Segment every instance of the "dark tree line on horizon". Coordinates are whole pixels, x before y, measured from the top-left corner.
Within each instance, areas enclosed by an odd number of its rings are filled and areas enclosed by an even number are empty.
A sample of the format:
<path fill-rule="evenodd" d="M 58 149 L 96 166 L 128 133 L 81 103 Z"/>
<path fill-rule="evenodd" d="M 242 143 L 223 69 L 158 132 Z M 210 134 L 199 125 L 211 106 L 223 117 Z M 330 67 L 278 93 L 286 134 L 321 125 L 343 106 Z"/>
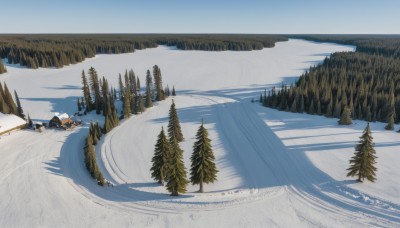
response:
<path fill-rule="evenodd" d="M 284 37 L 275 35 L 229 35 L 215 34 L 211 35 L 201 34 L 138 34 L 71 34 L 60 35 L 50 34 L 4 35 L 0 35 L 0 57 L 7 60 L 8 64 L 19 64 L 32 69 L 53 67 L 60 68 L 67 65 L 81 62 L 86 58 L 94 57 L 97 54 L 112 54 L 127 53 L 146 48 L 153 48 L 159 45 L 177 46 L 178 49 L 187 50 L 223 51 L 227 50 L 240 51 L 260 50 L 266 47 L 273 47 L 275 42 L 288 40 Z M 5 70 L 0 62 L 0 73 L 4 73 Z"/>

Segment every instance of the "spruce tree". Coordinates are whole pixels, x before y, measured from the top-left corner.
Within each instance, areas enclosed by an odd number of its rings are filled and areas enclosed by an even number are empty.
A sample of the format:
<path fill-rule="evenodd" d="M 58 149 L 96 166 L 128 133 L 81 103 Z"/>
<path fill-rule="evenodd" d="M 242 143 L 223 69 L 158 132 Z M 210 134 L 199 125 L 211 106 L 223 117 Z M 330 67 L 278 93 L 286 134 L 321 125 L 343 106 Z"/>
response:
<path fill-rule="evenodd" d="M 347 176 L 358 176 L 358 181 L 362 182 L 365 178 L 373 183 L 376 179 L 376 174 L 375 176 L 376 169 L 375 165 L 376 163 L 375 159 L 378 158 L 374 155 L 376 154 L 374 147 L 373 138 L 371 135 L 370 127 L 368 122 L 367 126 L 363 132 L 363 134 L 360 138 L 360 142 L 356 145 L 355 150 L 356 151 L 354 155 L 350 161 L 350 168 L 346 169 L 349 171 Z"/>
<path fill-rule="evenodd" d="M 77 100 L 77 105 L 78 111 L 79 113 L 82 109 L 82 107 L 81 102 L 79 97 Z"/>
<path fill-rule="evenodd" d="M 118 83 L 119 81 L 119 99 L 121 100 L 123 96 L 124 92 L 124 86 L 122 81 L 121 74 L 119 74 Z"/>
<path fill-rule="evenodd" d="M 167 172 L 169 157 L 171 152 L 170 151 L 170 146 L 167 138 L 164 132 L 164 129 L 162 128 L 155 145 L 155 150 L 154 155 L 152 159 L 151 175 L 158 183 L 163 185 Z"/>
<path fill-rule="evenodd" d="M 179 119 L 175 106 L 174 100 L 172 100 L 172 103 L 170 107 L 169 114 L 168 132 L 170 139 L 175 138 L 178 142 L 182 142 L 184 139 L 181 129 Z"/>
<path fill-rule="evenodd" d="M 387 121 L 387 125 L 385 127 L 386 130 L 393 130 L 394 128 L 394 113 L 392 113 L 388 116 Z"/>
<path fill-rule="evenodd" d="M 131 113 L 131 103 L 130 99 L 131 99 L 130 91 L 127 89 L 125 91 L 125 95 L 123 101 L 123 114 L 124 118 L 129 118 L 129 117 Z"/>
<path fill-rule="evenodd" d="M 180 147 L 178 142 L 175 137 L 172 137 L 170 141 L 170 145 L 171 155 L 169 158 L 168 166 L 168 170 L 166 178 L 167 184 L 167 189 L 171 194 L 171 196 L 178 196 L 180 192 L 181 193 L 185 193 L 186 191 L 186 187 L 188 183 L 188 181 L 186 177 L 186 170 L 184 165 L 183 156 L 183 151 Z"/>
<path fill-rule="evenodd" d="M 174 86 L 173 85 L 172 94 L 170 95 L 175 96 L 176 96 L 176 94 Z"/>
<path fill-rule="evenodd" d="M 19 97 L 16 91 L 14 90 L 15 97 L 17 106 L 17 114 L 20 118 L 25 119 L 25 115 L 23 114 L 23 110 L 20 102 Z"/>
<path fill-rule="evenodd" d="M 193 153 L 191 157 L 191 175 L 190 180 L 192 184 L 199 184 L 200 186 L 199 192 L 204 192 L 203 183 L 212 183 L 217 180 L 216 175 L 218 171 L 215 164 L 215 157 L 212 150 L 211 141 L 208 137 L 207 129 L 203 125 L 203 121 L 197 132 L 196 137 L 196 141 L 193 146 Z"/>
<path fill-rule="evenodd" d="M 92 92 L 94 95 L 94 106 L 96 110 L 96 114 L 100 114 L 102 109 L 102 102 L 100 90 L 100 85 L 98 77 L 96 70 L 92 67 L 89 70 L 89 75 L 92 91 Z"/>
<path fill-rule="evenodd" d="M 146 100 L 145 107 L 148 108 L 152 107 L 153 106 L 152 101 L 152 96 L 150 87 L 149 84 L 146 88 Z"/>
<path fill-rule="evenodd" d="M 86 112 L 90 112 L 92 109 L 91 104 L 92 100 L 90 92 L 90 88 L 84 71 L 82 69 L 82 89 L 85 101 L 86 107 Z"/>
<path fill-rule="evenodd" d="M 340 120 L 338 122 L 339 125 L 351 125 L 352 123 L 351 116 L 351 112 L 349 108 L 347 107 L 345 107 L 342 113 Z"/>
<path fill-rule="evenodd" d="M 28 122 L 28 127 L 31 128 L 33 127 L 33 123 L 28 113 L 28 120 L 27 118 Z"/>
<path fill-rule="evenodd" d="M 144 100 L 143 95 L 139 94 L 139 99 L 138 112 L 136 113 L 143 113 L 145 110 Z"/>
<path fill-rule="evenodd" d="M 1 57 L 0 59 L 0 74 L 7 72 L 6 68 L 3 64 Z"/>
<path fill-rule="evenodd" d="M 16 105 L 8 88 L 5 82 L 4 85 L 4 100 L 8 107 L 9 111 L 7 114 L 12 113 L 10 114 L 18 115 L 18 113 Z"/>

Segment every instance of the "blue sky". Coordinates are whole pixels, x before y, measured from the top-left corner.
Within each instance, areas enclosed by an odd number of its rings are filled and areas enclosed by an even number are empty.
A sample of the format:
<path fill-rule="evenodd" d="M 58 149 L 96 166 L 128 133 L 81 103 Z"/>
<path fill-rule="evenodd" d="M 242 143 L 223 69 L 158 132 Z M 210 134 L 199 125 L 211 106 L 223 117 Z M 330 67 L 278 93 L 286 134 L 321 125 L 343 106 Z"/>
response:
<path fill-rule="evenodd" d="M 79 0 L 0 0 L 1 17 L 0 24 L 0 33 L 271 33 L 315 33 L 400 34 L 400 0 L 279 0 L 201 0 L 197 1 L 185 0 Z"/>

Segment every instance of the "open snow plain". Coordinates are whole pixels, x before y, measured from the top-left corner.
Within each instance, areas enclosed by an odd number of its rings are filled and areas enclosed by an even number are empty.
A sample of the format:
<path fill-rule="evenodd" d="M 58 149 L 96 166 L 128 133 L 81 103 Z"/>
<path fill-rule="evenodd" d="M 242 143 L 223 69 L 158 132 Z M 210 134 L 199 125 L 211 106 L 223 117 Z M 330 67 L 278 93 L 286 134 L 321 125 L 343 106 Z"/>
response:
<path fill-rule="evenodd" d="M 74 113 L 76 109 L 76 98 L 82 96 L 80 73 L 92 66 L 113 85 L 117 85 L 118 74 L 131 67 L 144 83 L 145 71 L 156 64 L 161 68 L 164 84 L 175 85 L 178 95 L 175 99 L 185 139 L 181 146 L 184 150 L 185 165 L 188 169 L 195 134 L 202 118 L 209 131 L 219 171 L 217 183 L 205 185 L 206 194 L 196 193 L 198 186 L 189 185 L 187 194 L 177 197 L 170 197 L 164 187 L 158 185 L 150 177 L 150 164 L 156 138 L 162 126 L 166 127 L 171 98 L 159 103 L 141 115 L 131 117 L 103 138 L 98 148 L 98 161 L 105 177 L 115 184 L 114 188 L 97 186 L 84 168 L 82 147 L 87 128 L 83 127 L 70 132 L 48 130 L 41 134 L 28 131 L 19 131 L 0 139 L 0 227 L 85 227 L 89 226 L 108 227 L 134 226 L 143 227 L 330 227 L 400 226 L 400 172 L 397 168 L 400 146 L 398 133 L 381 130 L 385 124 L 375 123 L 371 125 L 376 144 L 378 168 L 376 183 L 357 183 L 346 177 L 346 169 L 356 143 L 366 123 L 358 120 L 351 126 L 338 126 L 336 120 L 317 116 L 279 112 L 250 102 L 251 98 L 258 98 L 260 92 L 273 86 L 293 82 L 302 72 L 336 51 L 352 51 L 354 47 L 298 40 L 276 43 L 275 48 L 249 52 L 226 52 L 180 51 L 166 46 L 118 55 L 99 55 L 82 63 L 58 69 L 31 70 L 8 65 L 9 73 L 0 76 L 10 87 L 18 91 L 25 113 L 29 113 L 33 119 L 48 120 L 54 112 Z M 84 118 L 90 122 L 92 114 Z"/>

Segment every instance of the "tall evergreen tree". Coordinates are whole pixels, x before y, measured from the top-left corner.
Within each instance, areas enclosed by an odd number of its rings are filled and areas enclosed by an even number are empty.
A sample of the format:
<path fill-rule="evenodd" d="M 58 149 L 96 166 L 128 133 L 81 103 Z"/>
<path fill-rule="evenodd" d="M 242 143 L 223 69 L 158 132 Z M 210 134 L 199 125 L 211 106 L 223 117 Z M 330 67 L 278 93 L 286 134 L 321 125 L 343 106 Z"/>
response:
<path fill-rule="evenodd" d="M 179 119 L 175 106 L 174 100 L 172 100 L 172 103 L 170 107 L 169 114 L 168 132 L 170 139 L 175 138 L 178 142 L 182 142 L 184 139 L 181 129 Z"/>
<path fill-rule="evenodd" d="M 17 115 L 23 119 L 25 119 L 25 115 L 23 114 L 23 110 L 20 102 L 19 97 L 16 91 L 14 90 L 15 97 L 17 106 Z"/>
<path fill-rule="evenodd" d="M 378 158 L 374 155 L 376 154 L 374 147 L 373 138 L 371 135 L 370 127 L 368 122 L 367 126 L 363 132 L 363 134 L 360 138 L 360 142 L 356 145 L 355 150 L 356 150 L 355 154 L 350 161 L 350 168 L 346 169 L 349 171 L 347 176 L 358 176 L 358 181 L 362 182 L 365 178 L 373 183 L 376 179 L 376 174 L 375 176 L 376 169 L 375 165 L 376 163 L 375 159 Z"/>
<path fill-rule="evenodd" d="M 208 137 L 207 129 L 203 125 L 203 121 L 197 132 L 196 137 L 196 141 L 193 146 L 193 153 L 191 157 L 191 174 L 190 181 L 194 184 L 199 184 L 200 186 L 199 192 L 204 192 L 203 183 L 212 183 L 217 180 L 216 175 L 218 171 L 215 164 L 215 157 L 212 150 L 211 141 Z"/>
<path fill-rule="evenodd" d="M 147 86 L 146 89 L 146 100 L 145 107 L 148 108 L 152 107 L 153 106 L 152 101 L 152 96 L 150 86 Z"/>
<path fill-rule="evenodd" d="M 138 109 L 138 113 L 143 113 L 145 110 L 144 100 L 143 95 L 139 94 L 139 102 Z"/>
<path fill-rule="evenodd" d="M 131 99 L 130 101 L 131 97 L 130 92 L 127 88 L 125 91 L 125 95 L 123 101 L 123 114 L 124 118 L 129 118 L 129 117 L 131 113 Z"/>
<path fill-rule="evenodd" d="M 124 92 L 124 86 L 122 81 L 121 74 L 119 74 L 118 83 L 119 81 L 119 99 L 121 100 L 123 96 Z"/>
<path fill-rule="evenodd" d="M 2 61 L 0 57 L 0 74 L 7 72 L 7 70 L 5 66 L 4 66 Z"/>
<path fill-rule="evenodd" d="M 163 185 L 166 176 L 168 171 L 167 169 L 168 167 L 169 157 L 171 152 L 170 151 L 170 145 L 166 136 L 164 132 L 164 129 L 162 128 L 155 145 L 155 150 L 154 155 L 152 159 L 152 168 L 151 166 L 152 178 L 154 178 L 159 183 Z"/>
<path fill-rule="evenodd" d="M 173 87 L 171 95 L 173 96 L 176 96 L 176 92 L 174 86 Z"/>
<path fill-rule="evenodd" d="M 9 113 L 16 115 L 18 115 L 17 108 L 12 96 L 5 82 L 4 85 L 4 100 L 8 107 L 9 111 Z"/>
<path fill-rule="evenodd" d="M 94 106 L 96 110 L 96 114 L 100 114 L 102 109 L 102 102 L 100 90 L 100 85 L 98 77 L 96 70 L 92 67 L 91 67 L 88 72 L 90 80 L 92 91 L 93 94 L 94 92 Z"/>
<path fill-rule="evenodd" d="M 165 97 L 162 84 L 162 77 L 160 68 L 156 65 L 153 68 L 153 74 L 155 87 L 156 93 L 156 100 L 159 101 L 164 100 L 165 98 Z"/>
<path fill-rule="evenodd" d="M 178 196 L 180 192 L 181 193 L 185 193 L 186 191 L 186 187 L 188 183 L 188 181 L 186 177 L 186 170 L 184 165 L 183 156 L 183 151 L 180 147 L 178 142 L 175 137 L 172 137 L 170 141 L 171 156 L 169 157 L 168 168 L 168 173 L 166 177 L 167 185 L 167 189 L 171 194 L 171 196 Z"/>
<path fill-rule="evenodd" d="M 31 128 L 33 127 L 33 123 L 28 113 L 28 127 Z"/>
<path fill-rule="evenodd" d="M 84 70 L 82 70 L 82 89 L 85 101 L 86 107 L 86 112 L 90 112 L 92 109 L 92 100 L 91 96 L 90 89 L 86 76 Z"/>

